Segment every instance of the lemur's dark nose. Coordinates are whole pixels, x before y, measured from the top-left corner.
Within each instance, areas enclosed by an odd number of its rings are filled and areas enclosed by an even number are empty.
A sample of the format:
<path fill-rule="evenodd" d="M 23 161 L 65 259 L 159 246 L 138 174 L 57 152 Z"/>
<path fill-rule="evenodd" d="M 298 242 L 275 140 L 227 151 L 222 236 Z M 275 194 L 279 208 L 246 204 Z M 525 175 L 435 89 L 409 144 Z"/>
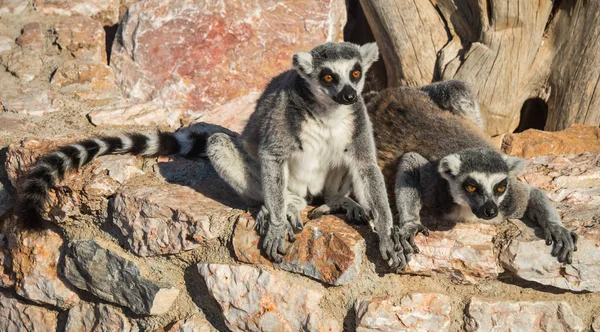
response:
<path fill-rule="evenodd" d="M 352 91 L 343 95 L 343 100 L 349 102 L 353 102 L 355 101 L 357 96 L 355 91 Z"/>
<path fill-rule="evenodd" d="M 338 93 L 337 98 L 339 103 L 349 105 L 355 103 L 357 100 L 357 94 L 356 90 L 349 85 L 345 85 L 343 89 Z"/>
<path fill-rule="evenodd" d="M 484 213 L 486 217 L 493 218 L 497 216 L 498 214 L 497 208 L 493 207 L 487 207 L 486 209 L 485 207 Z"/>

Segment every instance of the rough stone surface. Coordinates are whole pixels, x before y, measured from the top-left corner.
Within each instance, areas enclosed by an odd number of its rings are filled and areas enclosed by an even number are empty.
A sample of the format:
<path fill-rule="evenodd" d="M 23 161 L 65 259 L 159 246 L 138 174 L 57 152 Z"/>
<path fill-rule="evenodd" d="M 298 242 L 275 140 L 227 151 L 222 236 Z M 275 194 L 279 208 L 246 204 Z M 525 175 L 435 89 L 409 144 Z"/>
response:
<path fill-rule="evenodd" d="M 112 100 L 121 97 L 120 93 L 114 82 L 114 75 L 111 69 L 105 63 L 86 61 L 70 61 L 58 68 L 52 78 L 51 83 L 60 88 L 60 92 L 66 94 L 73 94 L 79 96 L 83 101 L 96 100 Z"/>
<path fill-rule="evenodd" d="M 260 96 L 260 92 L 252 92 L 244 96 L 229 101 L 212 109 L 204 115 L 197 119 L 193 119 L 194 122 L 201 121 L 215 125 L 223 126 L 235 132 L 241 133 L 245 126 L 251 114 L 254 112 L 257 100 Z"/>
<path fill-rule="evenodd" d="M 235 227 L 232 242 L 237 259 L 243 262 L 256 263 L 277 267 L 281 269 L 306 275 L 326 283 L 334 285 L 343 285 L 349 283 L 359 274 L 363 255 L 365 250 L 365 241 L 357 231 L 337 217 L 332 215 L 324 216 L 317 220 L 308 220 L 306 212 L 302 212 L 304 230 L 296 236 L 296 240 L 288 250 L 281 263 L 273 263 L 261 255 L 259 243 L 260 238 L 255 228 L 255 220 L 248 214 L 241 215 Z"/>
<path fill-rule="evenodd" d="M 180 124 L 180 119 L 183 113 L 182 109 L 173 108 L 168 105 L 158 102 L 151 101 L 137 104 L 129 104 L 121 102 L 116 104 L 111 104 L 95 108 L 87 115 L 91 123 L 97 126 L 141 125 L 154 126 L 167 126 L 171 128 L 177 128 Z"/>
<path fill-rule="evenodd" d="M 29 1 L 19 0 L 0 0 L 0 16 L 1 16 L 5 14 L 19 14 L 23 12 L 27 7 L 29 3 L 27 2 Z"/>
<path fill-rule="evenodd" d="M 58 317 L 58 313 L 44 308 L 30 305 L 23 303 L 13 296 L 1 290 L 0 291 L 0 331 L 11 332 L 33 331 L 46 332 L 52 332 L 56 331 Z"/>
<path fill-rule="evenodd" d="M 14 286 L 14 277 L 12 271 L 12 261 L 10 256 L 10 252 L 8 248 L 8 242 L 4 234 L 0 232 L 0 288 L 9 288 Z"/>
<path fill-rule="evenodd" d="M 3 52 L 8 52 L 12 50 L 14 45 L 14 41 L 12 38 L 5 36 L 0 36 L 0 54 L 5 53 Z"/>
<path fill-rule="evenodd" d="M 43 116 L 55 112 L 60 111 L 63 103 L 57 97 L 56 93 L 50 90 L 46 90 L 33 87 L 35 88 L 24 88 L 19 95 L 8 98 L 4 98 L 1 100 L 4 111 L 21 114 L 35 116 Z"/>
<path fill-rule="evenodd" d="M 183 320 L 178 321 L 171 325 L 169 327 L 157 332 L 209 332 L 213 331 L 209 322 L 203 317 L 197 314 L 193 316 Z"/>
<path fill-rule="evenodd" d="M 131 250 L 139 256 L 149 256 L 163 254 L 172 254 L 198 247 L 202 243 L 216 238 L 223 231 L 228 219 L 237 216 L 232 214 L 232 209 L 214 200 L 199 193 L 192 188 L 168 184 L 160 187 L 145 187 L 128 190 L 118 193 L 114 200 L 113 221 L 119 228 L 128 241 Z M 205 185 L 211 187 L 215 184 L 222 185 L 220 180 L 206 180 Z"/>
<path fill-rule="evenodd" d="M 0 217 L 1 217 L 5 214 L 13 207 L 14 203 L 13 197 L 12 196 L 8 191 L 8 190 L 4 188 L 4 186 L 0 181 Z"/>
<path fill-rule="evenodd" d="M 509 134 L 504 137 L 502 144 L 502 149 L 506 154 L 528 158 L 552 154 L 554 155 L 567 154 L 580 154 L 584 152 L 600 152 L 600 128 L 588 125 L 575 124 L 571 127 L 559 132 L 543 131 L 532 129 L 516 134 Z"/>
<path fill-rule="evenodd" d="M 40 22 L 32 22 L 25 25 L 22 30 L 22 33 L 16 40 L 17 45 L 24 47 L 27 47 L 37 52 L 42 52 L 44 45 L 44 37 L 42 28 Z"/>
<path fill-rule="evenodd" d="M 60 235 L 50 230 L 46 230 L 38 233 L 34 232 L 24 233 L 17 238 L 18 246 L 11 245 L 12 268 L 15 275 L 15 289 L 18 295 L 37 303 L 48 304 L 64 309 L 71 307 L 80 301 L 79 296 L 69 288 L 69 286 L 58 276 L 58 268 L 62 253 L 63 240 Z"/>
<path fill-rule="evenodd" d="M 118 23 L 119 17 L 119 10 L 120 0 L 32 0 L 33 4 L 37 10 L 47 15 L 51 15 L 74 16 L 79 15 L 93 18 L 105 25 L 112 25 Z"/>
<path fill-rule="evenodd" d="M 199 271 L 205 281 L 210 293 L 220 305 L 227 325 L 232 331 L 335 331 L 341 330 L 337 323 L 322 316 L 319 304 L 322 294 L 294 283 L 287 282 L 280 279 L 274 274 L 248 266 L 235 266 L 215 264 L 198 264 Z"/>
<path fill-rule="evenodd" d="M 355 305 L 356 319 L 356 332 L 381 331 L 449 331 L 451 319 L 450 315 L 451 309 L 451 301 L 449 297 L 443 294 L 427 293 L 416 293 L 407 295 L 396 301 L 389 297 L 382 297 L 370 299 L 365 299 L 357 301 Z"/>
<path fill-rule="evenodd" d="M 166 313 L 170 308 L 179 294 L 179 290 L 170 285 L 141 277 L 140 269 L 132 260 L 128 259 L 125 253 L 120 247 L 98 239 L 89 239 L 72 242 L 66 255 L 64 273 L 67 280 L 76 287 L 89 292 L 104 300 L 124 306 L 139 314 L 152 315 L 160 315 Z"/>
<path fill-rule="evenodd" d="M 276 1 L 258 2 L 164 0 L 148 0 L 132 4 L 121 22 L 119 32 L 112 49 L 111 64 L 115 71 L 118 84 L 128 96 L 144 101 L 159 99 L 165 103 L 186 111 L 186 117 L 197 118 L 219 105 L 262 89 L 271 78 L 290 68 L 292 55 L 296 52 L 307 50 L 327 40 L 341 40 L 346 14 L 344 0 L 280 2 Z"/>
<path fill-rule="evenodd" d="M 591 329 L 592 332 L 600 332 L 600 317 L 594 317 L 593 320 L 592 324 Z"/>
<path fill-rule="evenodd" d="M 134 331 L 128 318 L 123 315 L 117 308 L 104 304 L 91 305 L 93 304 L 82 302 L 80 304 L 74 307 L 69 310 L 64 332 L 114 332 L 112 331 L 127 332 Z"/>
<path fill-rule="evenodd" d="M 420 254 L 413 254 L 411 260 L 404 271 L 404 273 L 423 275 L 430 275 L 439 274 L 446 275 L 454 282 L 462 284 L 475 284 L 482 280 L 494 278 L 500 273 L 492 240 L 496 233 L 494 226 L 483 224 L 457 224 L 448 230 L 430 231 L 429 237 L 420 235 L 415 238 L 415 242 L 420 250 Z"/>
<path fill-rule="evenodd" d="M 549 302 L 487 302 L 473 297 L 466 310 L 466 325 L 465 327 L 467 331 L 529 331 L 533 332 L 552 331 L 584 331 L 582 319 L 575 315 L 568 303 L 551 301 Z"/>
<path fill-rule="evenodd" d="M 44 65 L 40 56 L 36 51 L 26 47 L 16 47 L 8 56 L 6 62 L 7 70 L 19 78 L 22 82 L 29 82 L 35 79 L 42 71 Z"/>
<path fill-rule="evenodd" d="M 107 63 L 105 40 L 105 32 L 101 23 L 90 18 L 79 16 L 74 16 L 64 20 L 55 25 L 53 31 L 56 37 L 56 43 L 61 49 L 66 50 L 75 58 L 81 60 L 90 60 L 96 62 Z"/>

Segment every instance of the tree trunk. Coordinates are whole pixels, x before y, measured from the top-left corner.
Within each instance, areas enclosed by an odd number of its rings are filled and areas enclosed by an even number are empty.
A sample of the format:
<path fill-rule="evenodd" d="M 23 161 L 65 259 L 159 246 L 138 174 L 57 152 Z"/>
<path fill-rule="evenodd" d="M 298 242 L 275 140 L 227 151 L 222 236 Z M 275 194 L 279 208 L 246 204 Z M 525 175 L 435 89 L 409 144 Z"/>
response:
<path fill-rule="evenodd" d="M 459 79 L 468 82 L 479 100 L 487 131 L 491 136 L 514 131 L 518 127 L 523 105 L 530 99 L 548 103 L 547 129 L 560 130 L 569 127 L 573 122 L 600 125 L 600 89 L 596 90 L 600 75 L 600 6 L 597 0 L 565 0 L 561 3 L 543 0 L 359 0 L 385 60 L 388 86 L 408 85 L 419 86 L 438 80 Z M 540 105 L 537 101 L 526 105 Z"/>

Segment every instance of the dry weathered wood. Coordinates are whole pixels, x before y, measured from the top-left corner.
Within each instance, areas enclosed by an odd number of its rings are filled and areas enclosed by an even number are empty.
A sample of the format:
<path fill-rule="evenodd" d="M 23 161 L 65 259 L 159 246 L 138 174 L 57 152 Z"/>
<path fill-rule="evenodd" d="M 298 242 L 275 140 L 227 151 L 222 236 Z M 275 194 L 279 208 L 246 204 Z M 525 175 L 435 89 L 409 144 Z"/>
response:
<path fill-rule="evenodd" d="M 600 120 L 600 80 L 600 2 L 588 0 L 563 0 L 553 13 L 553 0 L 417 0 L 413 1 L 395 0 L 360 0 L 385 62 L 389 86 L 408 85 L 424 85 L 436 80 L 460 79 L 469 82 L 479 101 L 488 134 L 495 135 L 511 132 L 517 128 L 524 103 L 533 98 L 541 102 L 548 102 L 550 114 L 545 129 L 556 130 L 567 128 L 574 122 L 598 125 Z"/>

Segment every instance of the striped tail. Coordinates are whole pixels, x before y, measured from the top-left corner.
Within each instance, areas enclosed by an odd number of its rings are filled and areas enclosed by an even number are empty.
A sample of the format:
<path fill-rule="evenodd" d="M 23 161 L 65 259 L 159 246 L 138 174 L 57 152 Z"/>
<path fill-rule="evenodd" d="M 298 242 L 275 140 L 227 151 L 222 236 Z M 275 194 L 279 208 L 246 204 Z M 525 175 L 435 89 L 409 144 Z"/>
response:
<path fill-rule="evenodd" d="M 208 135 L 190 132 L 167 133 L 159 132 L 154 135 L 147 135 L 136 133 L 127 134 L 117 137 L 102 137 L 86 140 L 60 148 L 39 158 L 21 180 L 22 184 L 17 198 L 16 215 L 21 227 L 27 229 L 41 229 L 44 224 L 43 214 L 48 202 L 50 190 L 60 182 L 68 172 L 76 170 L 99 156 L 111 154 L 130 154 L 145 157 L 152 157 L 177 155 L 188 156 L 196 156 L 205 153 L 207 136 Z"/>

